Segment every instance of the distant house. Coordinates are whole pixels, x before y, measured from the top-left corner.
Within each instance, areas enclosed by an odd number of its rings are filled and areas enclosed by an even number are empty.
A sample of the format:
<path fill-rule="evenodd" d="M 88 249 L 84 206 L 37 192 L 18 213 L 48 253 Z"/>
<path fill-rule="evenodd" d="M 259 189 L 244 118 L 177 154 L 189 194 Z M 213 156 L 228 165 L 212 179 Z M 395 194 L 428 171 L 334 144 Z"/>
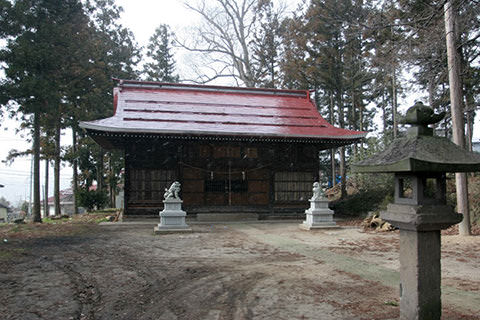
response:
<path fill-rule="evenodd" d="M 7 222 L 8 214 L 8 207 L 1 203 L 0 204 L 0 222 Z"/>
<path fill-rule="evenodd" d="M 60 190 L 60 211 L 62 215 L 72 215 L 74 212 L 74 197 L 73 190 L 69 188 L 70 189 Z M 55 214 L 54 196 L 48 198 L 48 216 L 54 216 Z M 85 208 L 79 207 L 79 213 L 85 212 Z M 42 204 L 42 216 L 45 217 L 45 215 Z"/>

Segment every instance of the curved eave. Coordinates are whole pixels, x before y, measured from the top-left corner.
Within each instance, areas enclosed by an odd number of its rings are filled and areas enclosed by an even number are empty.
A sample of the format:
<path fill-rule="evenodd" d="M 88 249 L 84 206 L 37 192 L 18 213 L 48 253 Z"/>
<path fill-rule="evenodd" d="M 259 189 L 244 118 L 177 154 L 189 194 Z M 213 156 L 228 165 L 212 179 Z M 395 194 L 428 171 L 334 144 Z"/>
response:
<path fill-rule="evenodd" d="M 124 149 L 128 141 L 155 140 L 199 141 L 212 142 L 235 142 L 258 143 L 282 143 L 311 144 L 316 145 L 322 150 L 335 148 L 357 142 L 362 138 L 345 139 L 341 139 L 302 137 L 287 137 L 283 136 L 273 137 L 258 136 L 220 135 L 208 135 L 166 134 L 144 133 L 112 132 L 98 131 L 84 128 L 88 134 L 100 145 L 104 148 L 109 150 L 114 149 Z"/>
<path fill-rule="evenodd" d="M 144 136 L 152 135 L 187 136 L 194 136 L 217 137 L 221 136 L 230 137 L 235 136 L 248 139 L 252 138 L 263 139 L 275 138 L 280 139 L 298 139 L 321 140 L 342 140 L 351 141 L 351 143 L 361 140 L 367 135 L 367 132 L 350 131 L 348 130 L 336 128 L 338 130 L 342 132 L 342 135 L 302 135 L 279 133 L 262 133 L 240 132 L 208 131 L 202 131 L 184 130 L 180 131 L 176 130 L 158 130 L 150 128 L 134 128 L 114 127 L 96 124 L 91 122 L 80 122 L 80 127 L 90 131 L 99 133 L 103 132 L 107 134 L 143 135 Z"/>

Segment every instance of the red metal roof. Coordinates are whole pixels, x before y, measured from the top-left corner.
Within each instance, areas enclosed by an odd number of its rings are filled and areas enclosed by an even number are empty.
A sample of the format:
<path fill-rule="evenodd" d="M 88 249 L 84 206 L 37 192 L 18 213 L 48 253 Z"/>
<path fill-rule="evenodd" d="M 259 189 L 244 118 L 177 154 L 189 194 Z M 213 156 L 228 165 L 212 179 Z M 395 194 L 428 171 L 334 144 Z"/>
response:
<path fill-rule="evenodd" d="M 81 127 L 91 130 L 114 133 L 138 133 L 184 135 L 245 136 L 256 137 L 330 139 L 358 139 L 365 136 L 366 132 L 354 131 L 334 127 L 322 118 L 310 98 L 308 90 L 280 90 L 174 84 L 122 80 L 114 90 L 115 112 L 114 117 L 81 123 Z"/>

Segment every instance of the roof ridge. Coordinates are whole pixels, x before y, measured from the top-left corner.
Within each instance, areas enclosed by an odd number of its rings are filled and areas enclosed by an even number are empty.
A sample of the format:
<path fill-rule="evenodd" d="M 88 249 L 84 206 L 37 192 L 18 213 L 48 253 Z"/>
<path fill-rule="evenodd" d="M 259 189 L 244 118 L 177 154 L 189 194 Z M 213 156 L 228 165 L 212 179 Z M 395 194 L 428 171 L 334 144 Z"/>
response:
<path fill-rule="evenodd" d="M 114 81 L 118 81 L 118 86 L 121 88 L 132 88 L 155 89 L 161 88 L 172 89 L 204 91 L 208 92 L 209 91 L 227 93 L 231 92 L 242 93 L 255 93 L 269 95 L 281 95 L 300 96 L 306 98 L 310 98 L 309 90 L 280 89 L 270 88 L 235 87 L 231 86 L 209 85 L 192 84 L 182 83 L 174 83 L 150 81 L 130 80 L 113 78 Z"/>

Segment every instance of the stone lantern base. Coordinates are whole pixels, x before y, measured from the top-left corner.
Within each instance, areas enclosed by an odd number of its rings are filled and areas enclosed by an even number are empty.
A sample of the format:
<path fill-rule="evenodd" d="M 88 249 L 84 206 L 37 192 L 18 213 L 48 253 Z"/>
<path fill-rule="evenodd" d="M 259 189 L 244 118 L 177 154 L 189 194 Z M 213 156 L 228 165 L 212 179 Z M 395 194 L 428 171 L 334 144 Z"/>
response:
<path fill-rule="evenodd" d="M 421 205 L 389 204 L 387 210 L 381 213 L 381 218 L 400 229 L 400 299 L 400 308 L 401 314 L 400 319 L 441 319 L 441 267 L 440 263 L 441 253 L 441 240 L 440 230 L 462 221 L 462 216 L 455 213 L 448 205 Z"/>
<path fill-rule="evenodd" d="M 163 201 L 164 203 L 164 210 L 160 212 L 160 223 L 153 229 L 156 234 L 164 233 L 179 232 L 191 232 L 192 230 L 185 222 L 186 212 L 181 209 L 183 201 L 179 199 L 174 198 L 170 198 Z"/>
<path fill-rule="evenodd" d="M 324 198 L 314 200 L 310 200 L 310 208 L 305 211 L 306 219 L 303 223 L 299 225 L 300 228 L 305 230 L 320 229 L 328 229 L 339 228 L 333 220 L 333 216 L 334 212 L 328 208 L 328 200 Z"/>

